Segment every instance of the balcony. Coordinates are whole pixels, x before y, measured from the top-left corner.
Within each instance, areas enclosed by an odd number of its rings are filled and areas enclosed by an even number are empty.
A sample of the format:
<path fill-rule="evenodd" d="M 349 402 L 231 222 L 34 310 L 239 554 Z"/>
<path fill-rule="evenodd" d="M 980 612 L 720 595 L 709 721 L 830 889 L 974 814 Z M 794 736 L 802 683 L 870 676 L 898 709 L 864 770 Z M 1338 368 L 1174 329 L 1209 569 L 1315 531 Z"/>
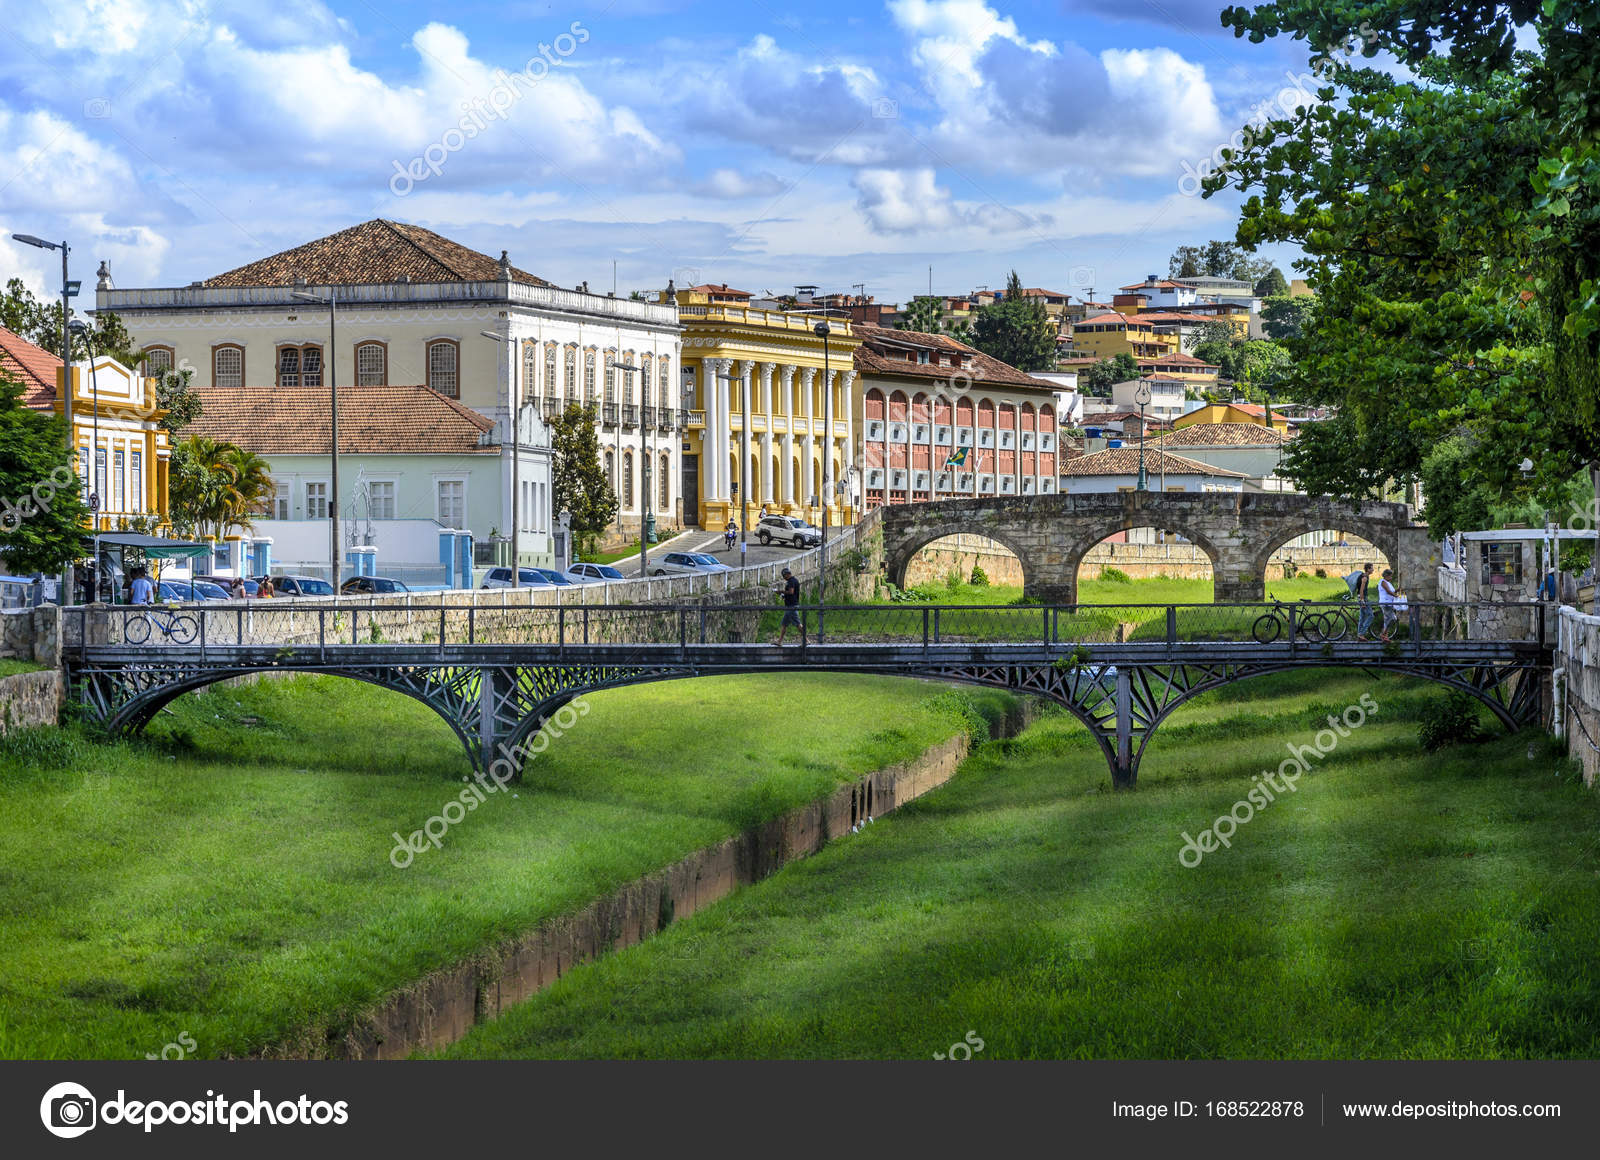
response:
<path fill-rule="evenodd" d="M 705 425 L 705 410 L 688 410 L 679 414 L 688 416 L 683 422 L 683 426 L 688 429 L 703 429 Z"/>
<path fill-rule="evenodd" d="M 787 433 L 789 429 L 789 425 L 787 417 L 782 415 L 775 415 L 771 417 L 771 427 L 774 433 Z"/>
<path fill-rule="evenodd" d="M 679 425 L 686 424 L 689 412 L 685 410 L 678 410 L 668 407 L 658 409 L 658 429 L 664 431 L 671 431 L 674 426 L 674 416 L 678 417 Z"/>
<path fill-rule="evenodd" d="M 601 406 L 600 410 L 602 423 L 608 426 L 616 426 L 618 419 L 618 406 L 614 403 L 606 403 Z"/>
<path fill-rule="evenodd" d="M 626 427 L 637 427 L 639 423 L 639 406 L 631 404 L 622 405 L 622 424 Z"/>
<path fill-rule="evenodd" d="M 641 425 L 647 428 L 655 426 L 655 418 L 656 408 L 650 405 L 643 405 L 641 415 Z"/>
<path fill-rule="evenodd" d="M 545 396 L 541 401 L 543 417 L 548 420 L 555 418 L 558 412 L 559 400 L 553 396 Z"/>

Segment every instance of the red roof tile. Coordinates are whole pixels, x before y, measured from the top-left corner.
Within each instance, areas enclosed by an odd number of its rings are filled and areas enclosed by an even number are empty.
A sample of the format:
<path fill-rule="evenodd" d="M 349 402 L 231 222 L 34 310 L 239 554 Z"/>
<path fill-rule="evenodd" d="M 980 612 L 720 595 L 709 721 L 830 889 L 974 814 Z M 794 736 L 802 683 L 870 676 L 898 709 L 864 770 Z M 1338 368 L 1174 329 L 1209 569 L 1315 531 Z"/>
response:
<path fill-rule="evenodd" d="M 1197 423 L 1165 433 L 1157 441 L 1164 447 L 1186 447 L 1255 446 L 1260 445 L 1279 446 L 1293 437 L 1279 430 L 1261 425 L 1242 423 Z"/>
<path fill-rule="evenodd" d="M 479 446 L 479 437 L 494 426 L 491 420 L 425 386 L 358 387 L 339 387 L 340 454 L 494 454 L 497 448 Z M 183 430 L 183 435 L 200 434 L 219 441 L 227 441 L 260 455 L 327 454 L 330 446 L 329 395 L 327 387 L 194 387 L 202 403 L 202 415 Z"/>
<path fill-rule="evenodd" d="M 1107 476 L 1138 475 L 1141 448 L 1135 445 L 1104 450 L 1070 460 L 1060 466 L 1059 474 L 1069 476 Z M 1147 476 L 1161 474 L 1193 474 L 1244 479 L 1245 473 L 1215 467 L 1193 460 L 1158 450 L 1153 441 L 1144 447 L 1144 463 Z"/>
<path fill-rule="evenodd" d="M 1037 379 L 947 335 L 886 328 L 864 323 L 853 323 L 852 330 L 864 343 L 853 353 L 857 372 L 935 380 L 948 379 L 958 367 L 907 362 L 889 356 L 873 345 L 905 344 L 916 347 L 957 352 L 971 357 L 967 370 L 976 385 L 991 385 L 1047 391 L 1053 395 L 1060 387 L 1046 380 Z"/>
<path fill-rule="evenodd" d="M 0 327 L 0 368 L 22 383 L 24 390 L 21 402 L 27 408 L 38 410 L 49 410 L 55 401 L 57 377 L 62 365 L 60 357 L 32 343 L 4 327 Z"/>

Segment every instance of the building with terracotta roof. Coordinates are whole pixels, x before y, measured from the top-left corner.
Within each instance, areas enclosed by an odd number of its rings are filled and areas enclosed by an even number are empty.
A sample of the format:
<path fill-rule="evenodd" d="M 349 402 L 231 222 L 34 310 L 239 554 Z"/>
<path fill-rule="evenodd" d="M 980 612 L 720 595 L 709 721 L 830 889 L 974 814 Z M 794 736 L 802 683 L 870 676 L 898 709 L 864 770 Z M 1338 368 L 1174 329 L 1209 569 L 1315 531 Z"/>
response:
<path fill-rule="evenodd" d="M 106 356 L 72 365 L 73 429 L 69 440 L 76 451 L 76 468 L 85 502 L 98 506 L 98 529 L 111 532 L 127 527 L 134 521 L 162 526 L 168 524 L 168 487 L 169 435 L 158 423 L 166 412 L 157 405 L 156 380 L 144 377 Z M 63 414 L 62 365 L 59 356 L 38 346 L 0 326 L 0 369 L 23 385 L 22 406 L 59 415 Z"/>
<path fill-rule="evenodd" d="M 1223 422 L 1178 426 L 1152 440 L 1155 446 L 1215 467 L 1241 472 L 1249 479 L 1251 488 L 1269 491 L 1287 491 L 1293 488 L 1276 474 L 1284 447 L 1292 437 L 1284 430 L 1255 423 Z"/>
<path fill-rule="evenodd" d="M 501 513 L 501 497 L 511 489 L 510 428 L 421 384 L 339 387 L 340 504 L 346 548 L 376 548 L 375 572 L 415 583 L 442 583 L 441 534 L 469 530 L 484 545 L 508 530 Z M 276 489 L 248 534 L 250 556 L 260 559 L 259 544 L 269 544 L 273 571 L 325 575 L 328 567 L 331 427 L 327 388 L 317 385 L 196 388 L 203 412 L 183 433 L 235 444 L 267 460 Z M 523 564 L 558 567 L 552 548 L 549 431 L 533 408 L 524 408 L 520 467 Z"/>
<path fill-rule="evenodd" d="M 1242 424 L 1267 425 L 1267 409 L 1259 404 L 1236 401 L 1227 403 L 1206 404 L 1182 416 L 1174 422 L 1174 427 L 1186 427 L 1195 425 Z M 1291 428 L 1290 420 L 1275 412 L 1270 426 L 1286 432 Z"/>
<path fill-rule="evenodd" d="M 1211 492 L 1238 492 L 1244 489 L 1246 476 L 1241 472 L 1219 468 L 1158 448 L 1152 440 L 1142 447 L 1147 491 Z M 1071 494 L 1137 490 L 1141 449 L 1137 443 L 1100 451 L 1065 461 L 1060 468 L 1061 491 Z"/>
<path fill-rule="evenodd" d="M 1188 354 L 1171 352 L 1155 357 L 1137 357 L 1136 361 L 1142 377 L 1152 375 L 1182 379 L 1199 387 L 1215 385 L 1221 368 Z"/>
<path fill-rule="evenodd" d="M 666 457 L 666 502 L 654 495 L 651 510 L 672 522 L 677 514 L 681 418 L 678 378 L 679 326 L 674 306 L 590 293 L 587 284 L 565 290 L 515 264 L 504 250 L 497 259 L 416 225 L 377 218 L 182 287 L 141 289 L 98 288 L 97 308 L 116 312 L 147 354 L 150 371 L 186 364 L 199 388 L 254 386 L 265 391 L 327 384 L 333 371 L 340 387 L 421 384 L 508 429 L 514 400 L 549 419 L 572 401 L 596 406 L 601 447 L 610 453 L 621 508 L 613 540 L 639 527 L 644 505 L 639 471 L 629 478 L 622 466 L 647 454 Z M 492 525 L 504 533 L 512 522 L 509 484 Z M 329 308 L 296 293 L 337 300 L 336 342 L 331 346 Z M 524 551 L 543 554 L 552 548 L 523 524 Z M 350 519 L 352 497 L 340 496 L 341 511 Z"/>
<path fill-rule="evenodd" d="M 1103 359 L 1126 353 L 1136 358 L 1143 358 L 1176 353 L 1178 348 L 1178 336 L 1167 333 L 1157 333 L 1155 324 L 1136 315 L 1112 311 L 1091 315 L 1071 326 L 1072 349 Z"/>
<path fill-rule="evenodd" d="M 1058 384 L 1030 376 L 947 335 L 857 325 L 854 329 L 863 342 L 855 353 L 855 367 L 861 378 L 858 418 L 863 507 L 929 500 L 939 495 L 1046 495 L 1056 491 L 1058 444 Z"/>
<path fill-rule="evenodd" d="M 1152 419 L 1173 420 L 1182 414 L 1186 405 L 1187 393 L 1191 388 L 1188 380 L 1173 375 L 1147 374 L 1139 378 L 1111 384 L 1111 400 L 1115 406 L 1127 408 L 1138 408 L 1137 396 L 1142 386 L 1150 392 L 1145 411 Z"/>

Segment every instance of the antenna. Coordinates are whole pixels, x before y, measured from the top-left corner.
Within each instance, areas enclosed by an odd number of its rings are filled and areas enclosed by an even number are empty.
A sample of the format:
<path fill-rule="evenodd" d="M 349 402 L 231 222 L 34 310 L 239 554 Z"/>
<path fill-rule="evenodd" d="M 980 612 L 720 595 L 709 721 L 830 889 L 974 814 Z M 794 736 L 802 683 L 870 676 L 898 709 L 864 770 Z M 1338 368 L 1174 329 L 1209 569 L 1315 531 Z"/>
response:
<path fill-rule="evenodd" d="M 928 268 L 929 273 L 928 292 L 929 297 L 932 297 L 932 265 L 930 264 Z"/>
<path fill-rule="evenodd" d="M 855 284 L 851 284 L 851 288 L 860 291 L 860 297 L 862 300 L 862 304 L 865 304 L 865 283 L 857 283 Z"/>

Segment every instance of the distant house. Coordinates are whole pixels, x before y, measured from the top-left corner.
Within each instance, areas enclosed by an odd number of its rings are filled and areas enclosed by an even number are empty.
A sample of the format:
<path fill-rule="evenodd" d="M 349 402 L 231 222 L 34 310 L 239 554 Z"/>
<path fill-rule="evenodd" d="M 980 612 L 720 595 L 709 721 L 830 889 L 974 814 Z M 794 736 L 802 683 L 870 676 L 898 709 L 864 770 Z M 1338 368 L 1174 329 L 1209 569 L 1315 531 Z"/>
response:
<path fill-rule="evenodd" d="M 1152 441 L 1145 444 L 1143 450 L 1147 490 L 1153 492 L 1238 492 L 1243 490 L 1246 478 L 1243 473 L 1215 467 L 1159 449 Z M 1066 461 L 1061 466 L 1060 491 L 1070 494 L 1129 492 L 1137 489 L 1141 449 L 1136 444 L 1126 446 L 1099 451 Z"/>
<path fill-rule="evenodd" d="M 1223 404 L 1206 404 L 1181 416 L 1174 421 L 1174 426 L 1179 428 L 1205 424 L 1252 424 L 1265 427 L 1267 420 L 1267 409 L 1263 405 L 1236 401 Z M 1291 421 L 1274 410 L 1271 426 L 1277 430 L 1287 432 L 1293 427 Z"/>
<path fill-rule="evenodd" d="M 1173 420 L 1183 413 L 1190 382 L 1183 378 L 1171 375 L 1149 374 L 1135 380 L 1129 380 L 1113 384 L 1111 390 L 1111 400 L 1116 407 L 1138 409 L 1136 396 L 1141 386 L 1149 388 L 1150 396 L 1144 412 L 1154 419 Z"/>
<path fill-rule="evenodd" d="M 1277 478 L 1276 471 L 1284 447 L 1292 438 L 1282 430 L 1254 423 L 1224 423 L 1183 424 L 1155 439 L 1155 446 L 1214 467 L 1241 472 L 1249 479 L 1251 488 L 1274 491 L 1292 490 L 1286 481 Z"/>
<path fill-rule="evenodd" d="M 1176 336 L 1156 333 L 1154 323 L 1130 314 L 1113 311 L 1087 317 L 1081 322 L 1073 324 L 1071 334 L 1073 349 L 1103 359 L 1126 353 L 1139 359 L 1177 353 L 1178 341 Z"/>
<path fill-rule="evenodd" d="M 1166 279 L 1150 273 L 1143 282 L 1121 287 L 1121 296 L 1137 296 L 1151 309 L 1167 310 L 1189 306 L 1200 300 L 1193 285 L 1186 280 Z"/>

